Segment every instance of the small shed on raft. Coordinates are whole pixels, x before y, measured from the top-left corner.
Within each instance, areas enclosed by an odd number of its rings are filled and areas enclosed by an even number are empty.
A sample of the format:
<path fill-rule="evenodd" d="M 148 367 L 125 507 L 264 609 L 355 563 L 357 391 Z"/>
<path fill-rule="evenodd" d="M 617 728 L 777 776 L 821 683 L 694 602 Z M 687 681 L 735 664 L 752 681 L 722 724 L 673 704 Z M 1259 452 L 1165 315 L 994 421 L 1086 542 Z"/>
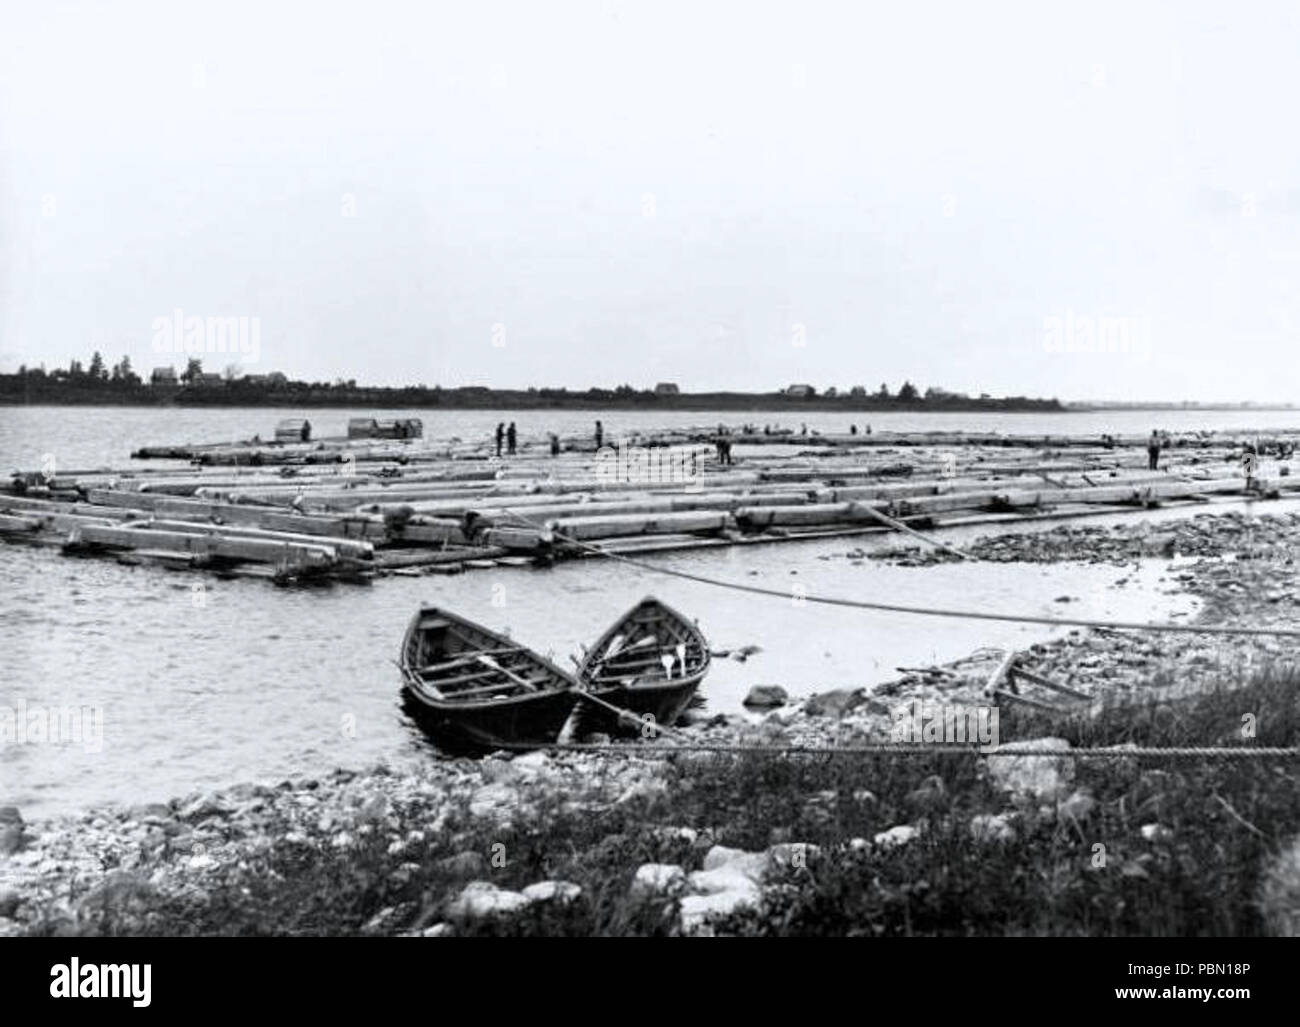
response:
<path fill-rule="evenodd" d="M 296 418 L 289 418 L 281 421 L 277 424 L 275 432 L 275 441 L 283 443 L 308 442 L 311 438 L 311 426 L 309 420 Z"/>
<path fill-rule="evenodd" d="M 348 423 L 348 438 L 405 439 L 420 438 L 424 435 L 422 421 L 417 418 L 386 419 L 364 418 L 351 418 Z"/>

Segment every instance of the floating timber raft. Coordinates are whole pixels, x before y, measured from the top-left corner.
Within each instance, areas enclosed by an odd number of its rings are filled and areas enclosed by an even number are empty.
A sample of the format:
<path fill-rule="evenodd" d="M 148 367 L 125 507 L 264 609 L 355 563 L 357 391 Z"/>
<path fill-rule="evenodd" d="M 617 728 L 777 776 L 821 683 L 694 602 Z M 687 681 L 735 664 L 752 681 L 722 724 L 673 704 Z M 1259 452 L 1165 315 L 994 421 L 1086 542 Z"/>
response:
<path fill-rule="evenodd" d="M 549 437 L 523 438 L 518 454 L 496 459 L 488 440 L 352 437 L 149 446 L 131 455 L 149 464 L 45 473 L 17 471 L 0 489 L 0 540 L 58 547 L 65 553 L 294 582 L 362 578 L 385 573 L 450 573 L 487 567 L 544 564 L 564 558 L 780 542 L 972 524 L 1075 517 L 1237 497 L 1273 498 L 1300 487 L 1289 466 L 1299 432 L 1186 434 L 1170 438 L 1158 471 L 1147 470 L 1146 437 L 938 433 L 809 435 L 725 429 L 734 462 L 717 460 L 718 426 L 639 432 L 598 453 L 591 438 L 565 438 L 553 456 Z M 1248 447 L 1256 453 L 1253 473 L 1247 478 L 1243 457 Z"/>

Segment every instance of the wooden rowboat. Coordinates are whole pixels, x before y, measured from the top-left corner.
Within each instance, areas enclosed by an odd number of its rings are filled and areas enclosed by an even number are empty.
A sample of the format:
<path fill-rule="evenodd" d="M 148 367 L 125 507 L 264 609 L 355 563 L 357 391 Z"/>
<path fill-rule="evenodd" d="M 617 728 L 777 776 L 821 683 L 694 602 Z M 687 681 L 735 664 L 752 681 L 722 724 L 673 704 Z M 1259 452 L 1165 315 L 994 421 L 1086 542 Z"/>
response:
<path fill-rule="evenodd" d="M 710 665 L 711 656 L 707 642 L 695 624 L 654 597 L 646 597 L 609 628 L 578 662 L 580 679 L 584 693 L 633 714 L 640 722 L 651 716 L 654 725 L 671 726 L 688 706 Z M 578 726 L 581 731 L 638 732 L 643 728 L 603 706 L 588 700 L 579 702 Z"/>
<path fill-rule="evenodd" d="M 545 658 L 505 636 L 442 609 L 425 606 L 412 619 L 405 635 L 401 655 L 404 706 L 419 726 L 443 748 L 463 752 L 554 743 L 574 707 L 577 695 L 573 678 Z"/>

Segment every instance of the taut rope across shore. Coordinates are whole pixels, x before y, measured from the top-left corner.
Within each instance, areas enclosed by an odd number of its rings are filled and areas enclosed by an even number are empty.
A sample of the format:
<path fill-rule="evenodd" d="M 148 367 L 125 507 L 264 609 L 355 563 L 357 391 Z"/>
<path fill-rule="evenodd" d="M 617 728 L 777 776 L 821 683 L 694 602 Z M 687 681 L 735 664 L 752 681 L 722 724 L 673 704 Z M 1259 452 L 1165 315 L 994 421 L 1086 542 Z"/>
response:
<path fill-rule="evenodd" d="M 1066 749 L 1026 748 L 983 750 L 973 745 L 918 744 L 896 743 L 850 744 L 841 746 L 785 745 L 692 742 L 673 745 L 626 743 L 557 743 L 541 746 L 529 744 L 508 747 L 512 749 L 589 752 L 616 752 L 631 756 L 693 752 L 739 754 L 794 755 L 968 755 L 992 757 L 1058 757 L 1076 759 L 1166 758 L 1171 759 L 1300 759 L 1300 748 L 1287 747 L 1213 746 L 1130 747 L 1086 747 Z"/>
<path fill-rule="evenodd" d="M 1248 627 L 1221 625 L 1199 625 L 1075 618 L 916 606 L 830 596 L 806 595 L 798 596 L 799 601 L 851 608 L 929 616 L 1062 626 L 1071 626 L 1118 630 L 1137 630 L 1169 633 L 1232 636 L 1258 636 L 1300 638 L 1300 628 L 1278 627 Z M 602 557 L 652 572 L 717 587 L 790 601 L 792 594 L 777 589 L 720 579 L 665 567 L 612 552 L 552 530 L 554 538 Z M 525 527 L 546 531 L 545 525 L 539 524 L 514 510 L 503 508 L 502 512 L 520 521 Z"/>

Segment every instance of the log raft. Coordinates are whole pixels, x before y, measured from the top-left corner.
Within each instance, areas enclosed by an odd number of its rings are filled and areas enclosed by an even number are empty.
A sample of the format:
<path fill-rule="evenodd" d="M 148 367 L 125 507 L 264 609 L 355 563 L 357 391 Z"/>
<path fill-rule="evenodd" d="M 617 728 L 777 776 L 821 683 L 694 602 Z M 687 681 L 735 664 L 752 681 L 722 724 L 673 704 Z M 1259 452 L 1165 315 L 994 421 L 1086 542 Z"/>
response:
<path fill-rule="evenodd" d="M 652 459 L 606 462 L 587 438 L 566 439 L 552 456 L 549 437 L 525 438 L 518 454 L 498 461 L 487 444 L 451 439 L 348 437 L 145 447 L 132 456 L 185 463 L 40 473 L 18 471 L 0 492 L 0 540 L 58 546 L 63 552 L 295 581 L 363 577 L 386 573 L 450 572 L 612 553 L 630 554 L 825 538 L 1145 510 L 1153 506 L 1275 496 L 1300 488 L 1288 471 L 1295 433 L 1197 434 L 1175 438 L 1155 473 L 1147 468 L 1144 437 L 1049 436 L 942 433 L 807 436 L 730 433 L 734 463 L 720 464 L 709 447 L 717 428 L 644 431 L 621 441 L 622 451 L 641 446 Z M 1264 450 L 1253 479 L 1246 478 L 1239 459 L 1245 442 Z M 690 467 L 688 479 L 663 472 Z"/>

